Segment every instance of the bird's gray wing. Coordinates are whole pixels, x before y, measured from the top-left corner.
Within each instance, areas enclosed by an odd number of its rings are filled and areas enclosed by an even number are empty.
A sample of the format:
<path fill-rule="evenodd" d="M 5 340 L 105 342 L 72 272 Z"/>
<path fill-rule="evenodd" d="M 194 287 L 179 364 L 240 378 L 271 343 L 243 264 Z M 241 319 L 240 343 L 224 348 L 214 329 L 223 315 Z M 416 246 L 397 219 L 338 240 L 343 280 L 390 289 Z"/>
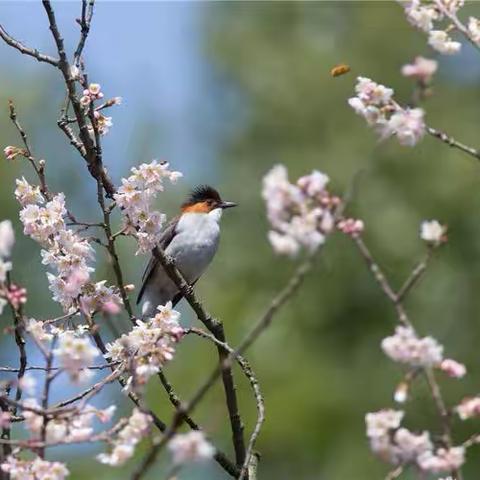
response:
<path fill-rule="evenodd" d="M 178 217 L 173 218 L 164 230 L 159 240 L 158 246 L 163 250 L 167 248 L 170 243 L 175 235 L 177 226 L 179 219 L 179 215 Z M 150 259 L 142 276 L 142 283 L 141 288 L 138 295 L 136 303 L 138 305 L 140 302 L 147 284 L 150 278 L 154 272 L 159 262 L 157 258 L 152 254 Z"/>

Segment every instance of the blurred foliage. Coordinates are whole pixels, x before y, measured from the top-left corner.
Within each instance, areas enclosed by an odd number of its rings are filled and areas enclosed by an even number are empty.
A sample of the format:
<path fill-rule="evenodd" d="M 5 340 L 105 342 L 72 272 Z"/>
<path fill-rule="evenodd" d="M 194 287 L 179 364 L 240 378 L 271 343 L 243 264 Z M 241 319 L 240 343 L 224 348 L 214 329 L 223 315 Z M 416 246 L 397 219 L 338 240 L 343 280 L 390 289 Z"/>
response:
<path fill-rule="evenodd" d="M 419 54 L 431 56 L 424 35 L 409 27 L 399 6 L 392 2 L 232 2 L 206 4 L 203 8 L 205 61 L 211 63 L 211 88 L 206 94 L 222 120 L 217 140 L 222 144 L 214 179 L 225 199 L 239 201 L 240 207 L 224 215 L 222 247 L 198 290 L 209 311 L 224 321 L 231 344 L 235 345 L 292 273 L 297 262 L 275 257 L 266 239 L 267 225 L 260 193 L 262 175 L 277 162 L 287 164 L 293 179 L 315 168 L 330 174 L 333 189 L 340 194 L 352 187 L 354 193 L 347 212 L 366 221 L 366 241 L 394 284 L 399 286 L 425 250 L 417 235 L 421 219 L 436 218 L 449 225 L 449 243 L 439 252 L 425 278 L 406 305 L 419 332 L 433 335 L 445 344 L 446 354 L 466 363 L 470 373 L 465 380 L 440 379 L 449 404 L 477 391 L 480 368 L 477 352 L 480 271 L 475 260 L 480 254 L 479 190 L 480 168 L 474 160 L 428 136 L 414 149 L 401 147 L 393 140 L 381 143 L 346 103 L 359 74 L 393 87 L 400 102 L 409 102 L 413 83 L 399 75 L 400 67 Z M 383 478 L 388 468 L 370 454 L 364 431 L 364 413 L 393 405 L 392 393 L 403 372 L 383 355 L 378 343 L 394 329 L 395 317 L 348 238 L 334 234 L 306 284 L 247 355 L 260 380 L 266 400 L 267 420 L 257 446 L 261 454 L 260 479 L 310 479 L 349 480 Z M 53 191 L 64 190 L 76 214 L 92 221 L 99 218 L 91 183 L 79 158 L 55 128 L 56 107 L 61 101 L 61 89 L 50 87 L 51 76 L 20 84 L 10 71 L 3 92 L 22 92 L 18 108 L 39 157 L 48 150 L 47 169 Z M 474 146 L 478 138 L 480 58 L 467 47 L 458 59 L 441 59 L 433 95 L 425 104 L 428 123 Z M 37 244 L 21 236 L 17 221 L 18 242 L 14 258 L 15 278 L 30 289 L 28 313 L 43 318 L 59 313 L 49 300 Z M 197 338 L 186 338 L 166 372 L 184 399 L 194 392 L 214 363 L 214 349 Z M 230 436 L 220 384 L 194 415 L 223 448 L 228 449 Z M 407 426 L 438 432 L 437 414 L 421 377 L 407 406 Z M 0 218 L 16 218 L 18 209 L 12 197 L 14 178 L 27 173 L 27 165 L 1 162 Z M 85 460 L 85 453 L 71 463 L 74 479 L 94 474 L 101 478 L 127 478 L 130 467 L 115 471 Z M 133 256 L 133 241 L 120 240 L 126 278 L 138 285 L 142 260 Z M 238 373 L 239 394 L 249 433 L 255 418 L 255 408 L 248 384 Z M 159 385 L 150 386 L 149 403 L 166 420 L 172 411 Z M 224 478 L 222 472 L 214 465 L 182 472 L 181 478 Z M 3 145 L 19 143 L 5 112 L 0 117 L 0 139 Z M 172 213 L 186 186 L 162 198 L 162 209 Z M 139 129 L 134 161 L 148 150 L 148 130 Z M 471 450 L 465 478 L 473 478 L 480 465 L 478 450 Z M 335 79 L 329 75 L 331 67 L 343 61 L 352 66 L 352 73 Z M 460 425 L 454 420 L 458 442 L 479 427 L 477 423 Z M 3 342 L 2 363 L 16 362 L 14 352 Z M 108 262 L 98 268 L 98 278 L 112 278 Z M 119 398 L 118 388 L 111 386 L 107 394 Z M 1 326 L 9 325 L 10 319 L 4 314 Z M 78 449 L 70 449 L 62 455 L 78 454 Z M 185 307 L 185 321 L 194 320 Z M 0 105 L 6 105 L 4 94 L 0 92 Z M 127 322 L 119 320 L 120 328 L 127 329 Z M 160 466 L 150 477 L 161 475 Z"/>

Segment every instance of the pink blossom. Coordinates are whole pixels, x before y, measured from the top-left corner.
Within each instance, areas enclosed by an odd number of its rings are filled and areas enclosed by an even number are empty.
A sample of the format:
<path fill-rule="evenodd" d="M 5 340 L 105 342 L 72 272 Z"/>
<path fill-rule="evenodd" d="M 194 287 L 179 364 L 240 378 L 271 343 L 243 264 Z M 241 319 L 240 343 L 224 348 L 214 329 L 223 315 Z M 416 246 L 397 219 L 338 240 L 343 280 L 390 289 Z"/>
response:
<path fill-rule="evenodd" d="M 444 372 L 451 377 L 456 378 L 462 378 L 467 373 L 466 366 L 452 359 L 444 359 L 440 365 L 440 369 Z"/>
<path fill-rule="evenodd" d="M 438 62 L 435 60 L 428 59 L 421 56 L 417 56 L 412 64 L 407 64 L 402 67 L 402 75 L 415 78 L 425 83 L 429 82 L 437 70 L 438 66 Z"/>
<path fill-rule="evenodd" d="M 476 417 L 480 417 L 480 397 L 474 397 L 470 398 L 465 398 L 455 409 L 461 420 L 465 420 Z"/>
<path fill-rule="evenodd" d="M 6 411 L 1 411 L 0 414 L 0 428 L 7 428 L 10 426 L 11 422 L 11 413 Z"/>
<path fill-rule="evenodd" d="M 337 224 L 337 228 L 342 232 L 347 235 L 354 237 L 359 236 L 364 230 L 364 224 L 362 220 L 358 219 L 350 218 L 340 220 Z"/>
<path fill-rule="evenodd" d="M 26 289 L 15 284 L 11 283 L 9 287 L 7 288 L 5 293 L 5 297 L 15 310 L 20 308 L 19 307 L 27 302 L 27 291 Z M 6 265 L 5 261 L 3 264 Z M 1 259 L 0 263 L 2 263 Z M 0 268 L 1 271 L 1 265 Z M 0 275 L 1 278 L 1 272 Z"/>
<path fill-rule="evenodd" d="M 12 146 L 8 146 L 4 148 L 4 153 L 7 160 L 12 160 L 21 153 L 22 150 L 18 147 Z"/>

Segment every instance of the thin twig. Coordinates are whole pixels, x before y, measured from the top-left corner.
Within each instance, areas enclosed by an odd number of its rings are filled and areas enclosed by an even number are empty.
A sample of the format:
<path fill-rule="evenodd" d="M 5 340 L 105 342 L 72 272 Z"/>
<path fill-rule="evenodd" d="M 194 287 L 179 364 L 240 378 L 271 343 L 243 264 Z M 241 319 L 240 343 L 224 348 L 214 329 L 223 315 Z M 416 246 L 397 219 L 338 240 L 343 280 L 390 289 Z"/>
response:
<path fill-rule="evenodd" d="M 449 146 L 460 150 L 472 156 L 478 160 L 480 160 L 480 150 L 474 148 L 460 142 L 443 132 L 439 130 L 435 129 L 431 127 L 427 127 L 427 132 L 432 136 L 438 139 Z"/>
<path fill-rule="evenodd" d="M 425 272 L 432 257 L 434 251 L 433 247 L 429 247 L 426 254 L 422 260 L 417 264 L 398 292 L 396 296 L 398 301 L 400 302 L 405 299 L 408 294 L 411 290 L 419 281 L 422 277 Z"/>

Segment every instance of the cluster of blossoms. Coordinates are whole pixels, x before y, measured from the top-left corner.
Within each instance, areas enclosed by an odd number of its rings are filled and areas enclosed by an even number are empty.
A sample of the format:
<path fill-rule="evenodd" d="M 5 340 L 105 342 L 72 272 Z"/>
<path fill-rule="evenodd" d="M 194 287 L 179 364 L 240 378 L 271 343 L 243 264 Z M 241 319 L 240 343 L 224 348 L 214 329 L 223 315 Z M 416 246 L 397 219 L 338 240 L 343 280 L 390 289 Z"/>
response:
<path fill-rule="evenodd" d="M 334 211 L 340 202 L 339 198 L 330 194 L 326 188 L 330 177 L 318 171 L 314 171 L 309 175 L 299 178 L 295 184 L 290 183 L 287 170 L 283 165 L 276 165 L 264 176 L 262 195 L 267 205 L 267 215 L 272 228 L 268 235 L 270 242 L 277 253 L 292 256 L 297 255 L 303 246 L 310 251 L 316 250 L 325 241 L 326 237 L 334 228 Z"/>
<path fill-rule="evenodd" d="M 13 456 L 8 456 L 4 463 L 1 464 L 2 471 L 8 474 L 11 480 L 63 480 L 69 475 L 69 471 L 63 463 L 46 461 L 37 456 L 34 460 L 20 460 Z"/>
<path fill-rule="evenodd" d="M 55 442 L 69 443 L 80 442 L 88 440 L 94 433 L 93 421 L 96 419 L 103 423 L 110 422 L 116 409 L 115 405 L 104 409 L 100 410 L 90 405 L 86 404 L 82 409 L 73 415 L 70 412 L 68 415 L 60 416 L 50 419 L 46 425 L 46 439 L 47 443 L 57 443 Z M 32 436 L 31 438 L 37 439 L 41 438 L 44 422 L 44 416 L 34 412 L 33 409 L 42 409 L 35 398 L 29 398 L 23 402 L 25 408 L 23 412 L 26 426 Z"/>
<path fill-rule="evenodd" d="M 423 472 L 441 473 L 454 471 L 464 463 L 465 451 L 463 447 L 441 448 L 436 450 L 427 431 L 417 434 L 411 432 L 407 429 L 400 426 L 405 412 L 387 409 L 376 412 L 366 414 L 366 432 L 373 452 L 383 460 L 394 465 L 416 464 Z"/>
<path fill-rule="evenodd" d="M 159 192 L 164 190 L 163 182 L 166 179 L 173 183 L 183 175 L 179 172 L 170 170 L 167 162 L 158 162 L 154 160 L 148 164 L 143 164 L 138 167 L 131 168 L 132 174 L 126 179 L 122 179 L 122 185 L 115 195 L 115 200 L 124 213 L 124 226 L 125 232 L 136 236 L 138 241 L 138 249 L 137 254 L 150 252 L 158 243 L 166 217 L 158 211 L 152 210 L 152 202 Z"/>
<path fill-rule="evenodd" d="M 446 234 L 447 230 L 446 226 L 441 224 L 436 220 L 423 221 L 420 228 L 420 235 L 421 239 L 430 244 L 436 246 L 447 241 L 447 237 Z"/>
<path fill-rule="evenodd" d="M 440 23 L 445 20 L 446 14 L 454 16 L 458 13 L 456 12 L 463 6 L 464 0 L 441 0 L 438 2 L 431 1 L 412 0 L 408 1 L 402 1 L 407 19 L 412 25 L 428 34 L 428 43 L 432 48 L 440 53 L 448 55 L 458 53 L 461 48 L 461 43 L 453 40 L 449 34 L 449 28 L 441 28 Z M 469 23 L 468 31 L 474 36 L 478 33 L 478 26 L 475 25 L 475 20 L 472 16 Z"/>
<path fill-rule="evenodd" d="M 89 106 L 93 101 L 101 99 L 105 96 L 101 91 L 101 85 L 97 83 L 90 83 L 88 88 L 83 91 L 83 95 L 80 100 L 80 103 L 85 106 Z"/>
<path fill-rule="evenodd" d="M 356 95 L 348 100 L 349 105 L 353 108 L 356 113 L 360 115 L 367 121 L 368 125 L 374 128 L 379 134 L 382 139 L 392 136 L 396 136 L 400 144 L 406 146 L 414 146 L 423 136 L 425 132 L 424 111 L 419 108 L 403 108 L 393 100 L 393 90 L 364 77 L 358 77 L 355 89 Z"/>
<path fill-rule="evenodd" d="M 107 345 L 107 352 L 105 356 L 113 361 L 124 362 L 127 367 L 134 370 L 127 382 L 127 388 L 132 388 L 144 385 L 152 375 L 156 374 L 165 363 L 173 358 L 176 343 L 182 338 L 184 331 L 178 321 L 180 313 L 172 309 L 172 303 L 168 302 L 165 306 L 158 306 L 159 312 L 152 318 L 145 322 L 138 319 L 132 330 L 115 341 Z"/>
<path fill-rule="evenodd" d="M 359 236 L 364 230 L 364 223 L 361 219 L 347 218 L 346 219 L 342 219 L 337 222 L 337 229 L 345 234 L 350 236 L 355 237 Z"/>
<path fill-rule="evenodd" d="M 82 238 L 75 232 L 67 228 L 64 218 L 67 212 L 65 206 L 65 199 L 62 193 L 55 195 L 50 201 L 45 202 L 38 188 L 30 185 L 26 180 L 17 180 L 15 196 L 23 207 L 20 213 L 20 218 L 24 226 L 24 233 L 38 242 L 44 247 L 41 252 L 42 263 L 51 267 L 57 274 L 47 273 L 49 287 L 53 294 L 53 299 L 61 304 L 66 311 L 82 308 L 89 312 L 102 309 L 113 304 L 120 305 L 121 299 L 116 289 L 105 286 L 105 281 L 94 284 L 90 283 L 90 274 L 94 269 L 88 265 L 94 256 L 92 248 L 86 239 Z"/>
<path fill-rule="evenodd" d="M 60 333 L 58 337 L 58 346 L 53 351 L 54 355 L 58 358 L 61 366 L 69 375 L 71 380 L 76 382 L 85 380 L 91 377 L 91 371 L 85 367 L 92 365 L 95 358 L 100 355 L 99 350 L 93 346 L 90 339 L 77 331 L 66 330 Z"/>
<path fill-rule="evenodd" d="M 11 253 L 15 240 L 14 233 L 11 222 L 9 220 L 0 221 L 0 314 L 1 314 L 6 304 L 10 302 L 9 297 L 10 292 L 6 285 L 7 273 L 11 270 L 12 266 L 10 259 Z"/>
<path fill-rule="evenodd" d="M 44 344 L 50 342 L 55 338 L 57 342 L 53 352 L 55 356 L 59 361 L 61 367 L 69 376 L 72 381 L 77 382 L 82 382 L 88 380 L 91 376 L 92 372 L 87 368 L 93 364 L 95 359 L 100 356 L 99 350 L 94 346 L 89 338 L 86 334 L 88 327 L 81 325 L 74 330 L 63 330 L 53 326 L 47 325 L 40 321 L 31 318 L 26 325 L 26 329 L 38 344 Z"/>
<path fill-rule="evenodd" d="M 395 334 L 384 339 L 381 344 L 382 349 L 386 355 L 396 362 L 405 364 L 414 367 L 439 368 L 450 376 L 456 378 L 461 378 L 466 374 L 466 370 L 465 366 L 451 359 L 443 359 L 443 346 L 438 343 L 434 338 L 427 336 L 428 337 L 419 338 L 411 327 L 399 326 L 395 329 Z"/>
<path fill-rule="evenodd" d="M 168 447 L 172 454 L 174 464 L 179 465 L 187 463 L 203 461 L 211 459 L 215 453 L 215 448 L 207 441 L 202 431 L 192 431 L 187 433 L 175 435 L 169 443 Z"/>
<path fill-rule="evenodd" d="M 121 97 L 114 97 L 106 102 L 101 107 L 94 110 L 94 117 L 99 135 L 106 135 L 113 124 L 112 121 L 112 117 L 106 116 L 99 111 L 100 109 L 120 104 L 122 100 Z M 83 106 L 88 107 L 96 100 L 102 99 L 104 95 L 101 90 L 100 84 L 96 83 L 91 83 L 83 92 L 80 102 Z M 90 134 L 94 132 L 93 126 L 89 125 Z"/>
<path fill-rule="evenodd" d="M 119 431 L 116 437 L 111 441 L 112 447 L 110 453 L 103 453 L 96 456 L 99 462 L 112 466 L 120 466 L 133 456 L 136 445 L 148 434 L 152 421 L 151 416 L 142 412 L 138 409 L 134 409 L 131 416 L 129 417 L 127 425 Z"/>

